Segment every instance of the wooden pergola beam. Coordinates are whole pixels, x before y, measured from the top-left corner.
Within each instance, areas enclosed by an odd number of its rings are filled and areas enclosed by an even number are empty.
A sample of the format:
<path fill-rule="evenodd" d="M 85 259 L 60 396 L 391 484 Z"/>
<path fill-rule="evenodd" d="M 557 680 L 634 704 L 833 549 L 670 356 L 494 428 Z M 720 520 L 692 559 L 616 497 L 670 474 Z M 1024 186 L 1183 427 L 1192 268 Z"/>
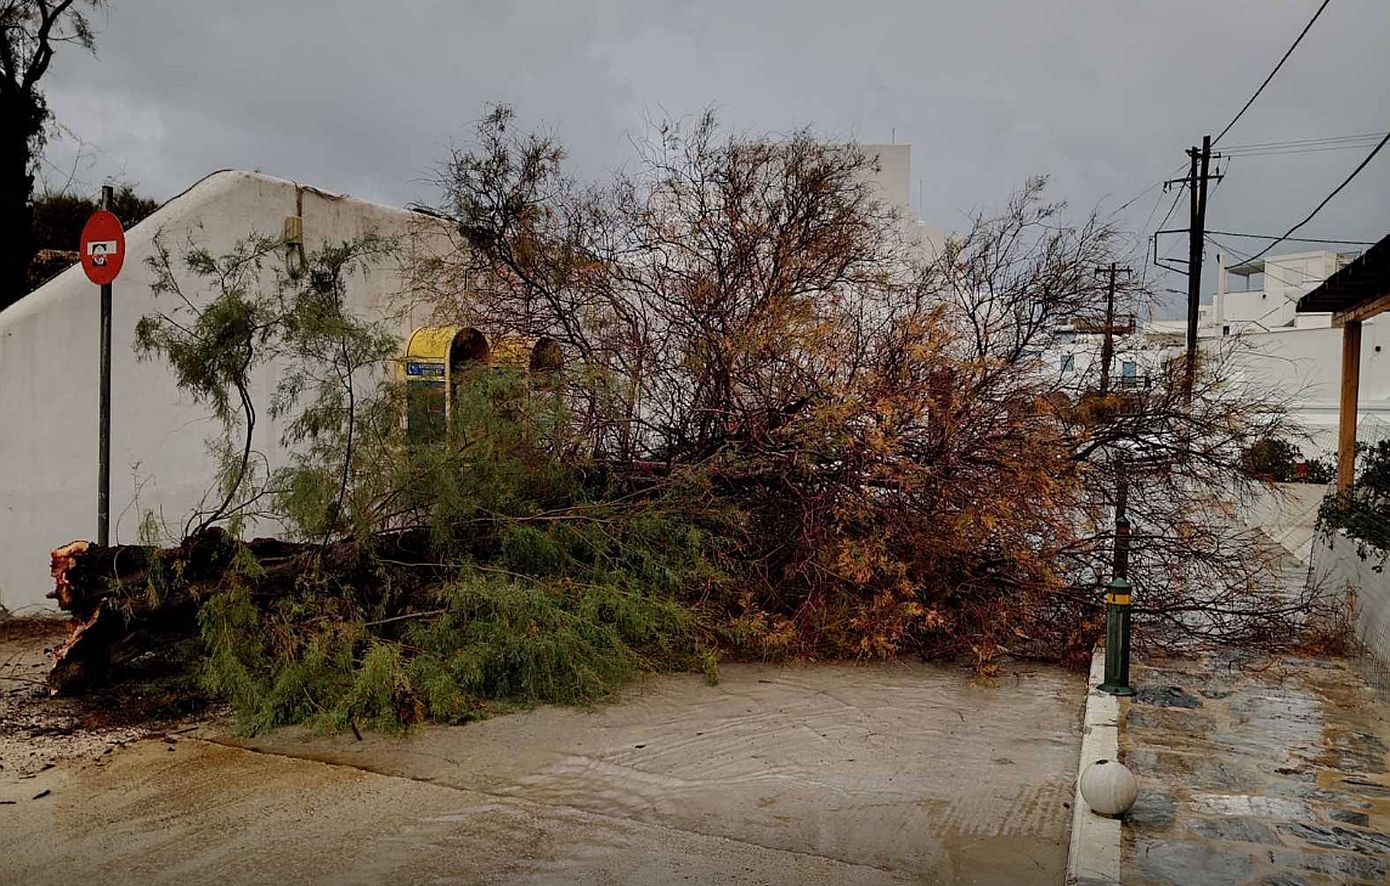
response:
<path fill-rule="evenodd" d="M 1350 318 L 1342 323 L 1343 339 L 1339 416 L 1337 489 L 1339 493 L 1345 493 L 1351 488 L 1354 478 L 1358 401 L 1362 321 Z"/>
<path fill-rule="evenodd" d="M 1390 312 L 1390 235 L 1386 235 L 1358 257 L 1341 267 L 1319 285 L 1298 300 L 1296 310 L 1299 314 L 1332 312 L 1332 325 L 1343 329 L 1341 378 L 1339 407 L 1337 488 L 1340 494 L 1348 492 L 1354 483 L 1362 323 L 1382 313 Z"/>
<path fill-rule="evenodd" d="M 1332 326 L 1343 326 L 1350 322 L 1362 322 L 1386 311 L 1390 310 L 1390 291 L 1386 291 L 1377 296 L 1361 302 L 1353 306 L 1334 313 L 1332 319 Z"/>

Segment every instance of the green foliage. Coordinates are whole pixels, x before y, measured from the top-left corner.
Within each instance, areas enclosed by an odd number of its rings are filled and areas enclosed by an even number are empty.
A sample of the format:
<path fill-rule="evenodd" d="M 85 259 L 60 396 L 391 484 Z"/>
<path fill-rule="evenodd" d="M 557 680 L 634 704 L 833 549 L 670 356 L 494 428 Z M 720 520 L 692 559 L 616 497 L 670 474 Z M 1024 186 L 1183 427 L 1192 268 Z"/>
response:
<path fill-rule="evenodd" d="M 202 635 L 208 650 L 203 682 L 207 690 L 232 702 L 242 731 L 255 732 L 285 723 L 308 722 L 326 728 L 398 729 L 426 719 L 458 723 L 512 705 L 590 702 L 607 696 L 642 672 L 697 665 L 700 631 L 695 610 L 681 598 L 691 589 L 721 581 L 703 511 L 689 506 L 709 489 L 698 476 L 683 476 L 649 495 L 629 501 L 560 457 L 552 426 L 532 419 L 538 410 L 524 374 L 483 368 L 461 382 L 446 439 L 428 444 L 407 444 L 398 426 L 388 445 L 365 449 L 375 461 L 360 479 L 373 490 L 362 501 L 377 500 L 382 476 L 399 482 L 388 497 L 430 528 L 433 549 L 444 566 L 419 581 L 402 580 L 371 597 L 331 577 L 303 576 L 293 592 L 263 609 L 238 585 L 215 596 L 200 612 Z M 331 500 L 331 479 L 307 459 L 288 475 L 292 488 L 282 498 L 301 527 Z M 707 651 L 702 662 L 708 673 L 714 660 Z"/>
<path fill-rule="evenodd" d="M 344 303 L 349 278 L 366 272 L 366 262 L 391 253 L 394 243 L 371 235 L 325 246 L 307 256 L 301 273 L 282 270 L 283 240 L 253 235 L 238 242 L 228 253 L 219 256 L 191 242 L 179 258 L 158 233 L 147 264 L 154 276 L 153 294 L 172 298 L 169 309 L 142 317 L 136 327 L 136 353 L 143 359 L 164 358 L 181 389 L 210 410 L 222 433 L 208 442 L 218 466 L 212 491 L 220 504 L 195 515 L 198 530 L 224 520 L 233 534 L 277 486 L 293 497 L 280 505 L 295 529 L 325 536 L 346 526 L 346 493 L 358 457 L 359 390 L 379 382 L 383 365 L 396 351 L 397 341 L 384 323 L 357 319 Z M 259 369 L 273 363 L 279 372 L 270 415 L 285 422 L 282 442 L 297 449 L 297 467 L 309 469 L 310 476 L 277 475 L 258 470 L 252 447 L 258 414 L 252 383 Z M 368 414 L 381 425 L 381 410 Z M 195 532 L 191 517 L 184 534 Z"/>
<path fill-rule="evenodd" d="M 1269 482 L 1303 482 L 1323 485 L 1331 481 L 1335 472 L 1333 466 L 1321 459 L 1305 459 L 1302 450 L 1288 440 L 1267 437 L 1257 441 L 1244 449 L 1241 454 L 1241 469 L 1250 477 Z"/>
<path fill-rule="evenodd" d="M 1242 452 L 1242 468 L 1248 475 L 1272 482 L 1290 482 L 1294 477 L 1295 467 L 1301 458 L 1301 452 L 1298 447 L 1286 440 L 1265 438 L 1256 442 Z"/>
<path fill-rule="evenodd" d="M 1302 481 L 1312 484 L 1324 485 L 1333 482 L 1336 476 L 1336 467 L 1335 460 L 1317 458 L 1307 459 L 1304 466 Z"/>
<path fill-rule="evenodd" d="M 693 659 L 694 618 L 692 612 L 673 597 L 563 579 L 549 580 L 464 567 L 458 577 L 437 590 L 424 618 L 377 623 L 341 614 L 341 598 L 311 589 L 263 614 L 241 586 L 216 595 L 200 611 L 201 632 L 208 652 L 203 669 L 205 690 L 232 701 L 239 729 L 252 734 L 284 723 L 307 722 L 325 728 L 398 729 L 428 718 L 453 723 L 484 716 L 499 705 L 588 702 L 604 698 L 642 672 L 688 665 Z"/>
<path fill-rule="evenodd" d="M 1364 558 L 1369 552 L 1367 546 L 1377 548 L 1383 561 L 1390 549 L 1390 440 L 1382 440 L 1372 445 L 1357 443 L 1357 474 L 1353 485 L 1346 495 L 1330 495 L 1324 501 L 1318 517 L 1325 532 L 1341 529 L 1361 543 L 1361 553 Z"/>
<path fill-rule="evenodd" d="M 440 593 L 446 613 L 434 621 L 413 626 L 407 634 L 409 644 L 422 651 L 411 660 L 411 684 L 420 686 L 430 713 L 439 719 L 456 720 L 476 715 L 480 701 L 503 700 L 525 704 L 544 702 L 573 703 L 599 700 L 643 670 L 672 666 L 688 657 L 692 620 L 689 611 L 669 597 L 625 591 L 615 586 L 554 582 L 468 571 Z"/>
<path fill-rule="evenodd" d="M 720 683 L 720 675 L 718 667 L 719 659 L 718 650 L 711 648 L 706 648 L 701 650 L 699 657 L 701 670 L 705 684 L 713 687 Z"/>

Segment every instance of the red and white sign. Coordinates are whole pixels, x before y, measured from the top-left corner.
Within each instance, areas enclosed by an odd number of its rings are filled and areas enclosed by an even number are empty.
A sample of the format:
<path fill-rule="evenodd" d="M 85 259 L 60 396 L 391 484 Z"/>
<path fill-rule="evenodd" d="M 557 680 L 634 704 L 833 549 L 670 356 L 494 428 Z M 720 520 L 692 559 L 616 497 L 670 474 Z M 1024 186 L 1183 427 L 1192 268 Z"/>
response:
<path fill-rule="evenodd" d="M 106 210 L 99 210 L 92 215 L 83 228 L 80 241 L 80 258 L 85 273 L 92 282 L 98 284 L 109 284 L 115 279 L 122 267 L 125 251 L 125 240 L 123 228 L 115 215 Z"/>

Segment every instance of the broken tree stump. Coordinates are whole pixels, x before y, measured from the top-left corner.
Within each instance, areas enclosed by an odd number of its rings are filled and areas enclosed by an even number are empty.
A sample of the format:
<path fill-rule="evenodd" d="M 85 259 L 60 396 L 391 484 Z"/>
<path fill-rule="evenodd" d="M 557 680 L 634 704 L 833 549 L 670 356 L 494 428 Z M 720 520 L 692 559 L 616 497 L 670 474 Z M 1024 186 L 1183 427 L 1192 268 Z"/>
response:
<path fill-rule="evenodd" d="M 48 681 L 51 694 L 64 695 L 85 691 L 107 680 L 113 668 L 158 645 L 197 634 L 197 613 L 206 600 L 226 588 L 232 575 L 261 604 L 292 592 L 308 576 L 328 576 L 368 599 L 382 587 L 381 561 L 404 566 L 429 565 L 427 529 L 409 529 L 377 534 L 365 545 L 353 539 L 335 541 L 325 546 L 267 538 L 239 542 L 218 527 L 207 528 L 171 548 L 130 545 L 101 546 L 78 540 L 51 551 L 51 570 L 55 588 L 47 595 L 71 616 L 67 641 L 56 650 Z M 255 569 L 237 569 L 238 562 L 247 566 L 246 558 L 255 563 Z"/>

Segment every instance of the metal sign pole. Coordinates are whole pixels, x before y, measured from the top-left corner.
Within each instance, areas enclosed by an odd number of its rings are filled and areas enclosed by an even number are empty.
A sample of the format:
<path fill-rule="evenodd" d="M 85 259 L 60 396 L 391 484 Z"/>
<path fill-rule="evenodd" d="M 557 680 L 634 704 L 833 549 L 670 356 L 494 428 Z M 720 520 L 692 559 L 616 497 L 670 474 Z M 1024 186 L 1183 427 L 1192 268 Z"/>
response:
<path fill-rule="evenodd" d="M 99 426 L 98 507 L 98 544 L 104 546 L 109 545 L 110 465 L 111 372 L 112 283 L 103 283 L 101 287 L 101 299 Z M 102 187 L 101 210 L 110 211 L 114 189 L 110 185 Z"/>

